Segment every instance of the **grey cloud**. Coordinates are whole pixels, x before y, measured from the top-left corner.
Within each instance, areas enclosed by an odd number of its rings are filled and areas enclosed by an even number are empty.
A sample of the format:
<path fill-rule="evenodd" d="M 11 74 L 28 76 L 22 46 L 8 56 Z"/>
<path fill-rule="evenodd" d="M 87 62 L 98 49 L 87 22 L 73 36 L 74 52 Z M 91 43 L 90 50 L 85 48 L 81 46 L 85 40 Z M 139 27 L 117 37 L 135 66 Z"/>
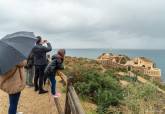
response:
<path fill-rule="evenodd" d="M 103 47 L 108 48 L 161 48 L 165 49 L 163 42 L 165 41 L 165 10 L 164 6 L 165 2 L 164 0 L 104 0 L 34 0 L 12 0 L 12 4 L 10 0 L 1 0 L 0 3 L 0 36 L 2 37 L 6 34 L 21 30 L 35 31 L 36 35 L 41 35 L 51 41 L 52 44 L 54 44 L 54 48 L 64 47 L 69 48 L 99 48 Z M 150 40 L 150 44 L 148 44 L 148 40 Z"/>

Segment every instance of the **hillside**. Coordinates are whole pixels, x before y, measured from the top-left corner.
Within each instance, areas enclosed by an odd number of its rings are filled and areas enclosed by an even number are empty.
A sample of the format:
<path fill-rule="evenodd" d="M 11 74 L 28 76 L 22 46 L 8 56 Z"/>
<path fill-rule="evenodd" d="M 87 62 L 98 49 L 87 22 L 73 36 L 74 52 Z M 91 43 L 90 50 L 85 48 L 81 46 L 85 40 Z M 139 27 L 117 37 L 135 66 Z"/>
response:
<path fill-rule="evenodd" d="M 86 110 L 90 110 L 88 114 L 109 114 L 114 113 L 112 114 L 118 113 L 127 114 L 131 113 L 140 114 L 146 114 L 165 113 L 165 99 L 164 94 L 157 90 L 158 87 L 154 83 L 149 80 L 147 81 L 151 83 L 141 83 L 146 81 L 143 77 L 139 75 L 139 78 L 130 76 L 127 70 L 125 69 L 120 68 L 110 69 L 106 69 L 100 64 L 93 60 L 86 59 L 84 58 L 66 57 L 65 62 L 65 74 L 69 76 L 74 76 L 74 85 L 77 92 L 83 101 L 86 101 L 94 103 L 97 107 L 96 109 L 84 109 Z"/>

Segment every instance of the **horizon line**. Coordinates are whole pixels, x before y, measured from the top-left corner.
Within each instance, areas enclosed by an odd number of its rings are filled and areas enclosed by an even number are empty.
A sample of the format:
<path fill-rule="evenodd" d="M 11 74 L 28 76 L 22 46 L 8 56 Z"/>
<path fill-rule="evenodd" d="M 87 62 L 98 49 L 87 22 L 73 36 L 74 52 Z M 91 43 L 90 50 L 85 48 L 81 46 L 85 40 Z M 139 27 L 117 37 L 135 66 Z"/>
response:
<path fill-rule="evenodd" d="M 63 48 L 66 49 L 103 49 L 116 50 L 165 50 L 165 49 L 158 49 L 150 48 L 152 49 L 148 48 L 142 48 L 144 49 L 140 48 Z M 52 48 L 55 49 L 62 49 L 60 48 Z"/>

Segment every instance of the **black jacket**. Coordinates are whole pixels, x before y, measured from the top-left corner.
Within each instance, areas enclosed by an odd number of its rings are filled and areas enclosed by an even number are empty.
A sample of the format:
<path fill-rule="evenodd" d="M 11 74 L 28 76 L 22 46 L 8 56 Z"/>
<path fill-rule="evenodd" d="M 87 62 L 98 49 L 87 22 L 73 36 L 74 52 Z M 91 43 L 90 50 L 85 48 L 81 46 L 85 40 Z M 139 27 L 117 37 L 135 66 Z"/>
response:
<path fill-rule="evenodd" d="M 57 70 L 61 70 L 64 69 L 63 61 L 60 57 L 60 56 L 56 54 L 57 55 L 52 56 L 52 60 L 47 66 L 45 70 L 45 75 L 48 76 L 55 76 L 55 75 L 57 71 Z"/>
<path fill-rule="evenodd" d="M 32 50 L 33 55 L 34 53 L 34 65 L 46 65 L 47 63 L 46 57 L 46 53 L 52 50 L 52 47 L 50 43 L 47 43 L 48 47 L 47 47 L 40 45 L 36 45 Z"/>

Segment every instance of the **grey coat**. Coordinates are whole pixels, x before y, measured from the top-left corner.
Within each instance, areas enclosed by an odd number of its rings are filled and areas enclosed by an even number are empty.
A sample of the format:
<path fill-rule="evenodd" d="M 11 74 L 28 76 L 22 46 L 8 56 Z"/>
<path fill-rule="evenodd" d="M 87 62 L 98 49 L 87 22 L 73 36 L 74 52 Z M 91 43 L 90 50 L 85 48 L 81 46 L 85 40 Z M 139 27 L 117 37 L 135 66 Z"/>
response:
<path fill-rule="evenodd" d="M 46 53 L 51 51 L 52 49 L 52 47 L 50 43 L 47 43 L 48 47 L 43 46 L 39 44 L 40 45 L 36 45 L 32 50 L 33 55 L 34 53 L 34 65 L 46 65 L 47 63 L 46 57 Z"/>

